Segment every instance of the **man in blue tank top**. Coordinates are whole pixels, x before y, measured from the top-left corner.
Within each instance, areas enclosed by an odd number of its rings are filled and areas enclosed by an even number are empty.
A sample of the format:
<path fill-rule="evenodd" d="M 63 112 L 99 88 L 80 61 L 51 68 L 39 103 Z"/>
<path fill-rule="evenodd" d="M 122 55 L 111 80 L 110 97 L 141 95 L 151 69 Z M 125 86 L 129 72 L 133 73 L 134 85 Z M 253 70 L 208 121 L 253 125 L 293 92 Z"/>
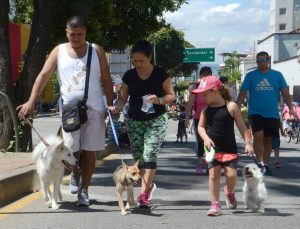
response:
<path fill-rule="evenodd" d="M 248 119 L 252 129 L 254 140 L 254 148 L 259 166 L 264 174 L 271 175 L 271 171 L 268 165 L 269 160 L 272 149 L 272 137 L 277 135 L 280 123 L 278 107 L 279 96 L 281 94 L 292 112 L 295 113 L 292 106 L 292 101 L 289 92 L 288 86 L 282 74 L 278 71 L 270 69 L 270 58 L 267 52 L 262 51 L 258 53 L 256 57 L 257 69 L 247 73 L 241 87 L 239 95 L 238 96 L 237 103 L 240 107 L 248 93 L 248 102 L 249 107 L 248 114 Z"/>

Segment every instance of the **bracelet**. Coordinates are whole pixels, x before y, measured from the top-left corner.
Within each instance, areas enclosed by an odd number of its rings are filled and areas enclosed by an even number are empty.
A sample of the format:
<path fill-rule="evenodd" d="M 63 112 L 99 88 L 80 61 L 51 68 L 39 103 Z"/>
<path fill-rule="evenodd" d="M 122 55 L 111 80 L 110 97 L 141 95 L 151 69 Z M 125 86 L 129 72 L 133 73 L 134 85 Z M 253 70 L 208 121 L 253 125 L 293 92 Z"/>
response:
<path fill-rule="evenodd" d="M 159 97 L 159 104 L 163 104 L 163 97 Z"/>

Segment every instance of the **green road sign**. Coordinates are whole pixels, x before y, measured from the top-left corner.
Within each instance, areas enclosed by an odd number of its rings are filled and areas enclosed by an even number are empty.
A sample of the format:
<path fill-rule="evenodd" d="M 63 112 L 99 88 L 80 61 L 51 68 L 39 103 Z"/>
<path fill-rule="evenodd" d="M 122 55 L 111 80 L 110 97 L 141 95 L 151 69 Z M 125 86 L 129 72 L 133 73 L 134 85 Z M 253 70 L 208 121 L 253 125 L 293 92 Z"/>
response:
<path fill-rule="evenodd" d="M 215 48 L 185 48 L 184 53 L 185 56 L 183 60 L 183 63 L 187 63 L 204 62 L 214 62 L 215 60 Z"/>

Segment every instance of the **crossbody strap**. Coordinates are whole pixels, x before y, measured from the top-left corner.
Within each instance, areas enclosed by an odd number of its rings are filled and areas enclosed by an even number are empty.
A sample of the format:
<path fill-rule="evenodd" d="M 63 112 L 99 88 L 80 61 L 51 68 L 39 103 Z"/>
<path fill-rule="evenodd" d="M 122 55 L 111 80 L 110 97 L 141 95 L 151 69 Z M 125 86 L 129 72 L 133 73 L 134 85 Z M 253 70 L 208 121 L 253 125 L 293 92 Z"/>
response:
<path fill-rule="evenodd" d="M 90 70 L 91 63 L 92 51 L 92 46 L 93 45 L 89 44 L 88 52 L 87 65 L 86 70 L 86 74 L 85 89 L 83 99 L 83 105 L 85 105 L 87 101 L 88 97 L 89 84 Z"/>

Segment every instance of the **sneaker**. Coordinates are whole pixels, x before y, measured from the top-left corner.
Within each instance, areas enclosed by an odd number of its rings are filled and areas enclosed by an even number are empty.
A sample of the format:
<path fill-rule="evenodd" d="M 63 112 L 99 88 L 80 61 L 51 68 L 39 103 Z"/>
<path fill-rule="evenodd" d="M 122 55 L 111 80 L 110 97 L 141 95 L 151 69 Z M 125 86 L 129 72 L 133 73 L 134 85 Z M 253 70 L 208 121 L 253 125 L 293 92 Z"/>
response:
<path fill-rule="evenodd" d="M 266 169 L 264 165 L 260 164 L 258 164 L 259 169 L 260 168 L 262 175 L 265 175 L 266 171 Z"/>
<path fill-rule="evenodd" d="M 280 166 L 280 162 L 278 161 L 275 162 L 275 167 L 278 168 L 282 167 Z"/>
<path fill-rule="evenodd" d="M 211 206 L 208 212 L 207 213 L 208 216 L 219 216 L 221 213 L 221 208 L 219 202 L 215 201 L 214 200 L 211 204 Z"/>
<path fill-rule="evenodd" d="M 140 208 L 150 208 L 150 204 L 148 198 L 147 193 L 141 193 L 137 200 L 137 206 Z"/>
<path fill-rule="evenodd" d="M 235 192 L 229 193 L 227 190 L 227 186 L 224 187 L 224 191 L 226 198 L 226 203 L 228 207 L 228 208 L 233 209 L 235 209 L 237 206 L 237 201 L 235 196 Z"/>
<path fill-rule="evenodd" d="M 71 194 L 77 194 L 78 192 L 80 180 L 80 175 L 81 174 L 77 173 L 72 172 L 70 175 L 70 179 L 69 188 Z"/>
<path fill-rule="evenodd" d="M 197 175 L 202 175 L 203 172 L 202 163 L 198 163 L 196 171 Z"/>
<path fill-rule="evenodd" d="M 270 166 L 265 165 L 264 168 L 265 166 L 265 175 L 267 175 L 272 176 L 272 172 L 269 167 Z"/>
<path fill-rule="evenodd" d="M 155 191 L 157 187 L 155 183 L 152 183 L 152 185 L 150 189 L 149 189 L 147 194 L 148 200 L 149 201 L 152 199 L 153 195 L 153 194 Z"/>
<path fill-rule="evenodd" d="M 89 198 L 87 190 L 83 189 L 82 188 L 79 192 L 77 198 L 78 196 L 77 206 L 88 206 L 90 205 Z"/>

